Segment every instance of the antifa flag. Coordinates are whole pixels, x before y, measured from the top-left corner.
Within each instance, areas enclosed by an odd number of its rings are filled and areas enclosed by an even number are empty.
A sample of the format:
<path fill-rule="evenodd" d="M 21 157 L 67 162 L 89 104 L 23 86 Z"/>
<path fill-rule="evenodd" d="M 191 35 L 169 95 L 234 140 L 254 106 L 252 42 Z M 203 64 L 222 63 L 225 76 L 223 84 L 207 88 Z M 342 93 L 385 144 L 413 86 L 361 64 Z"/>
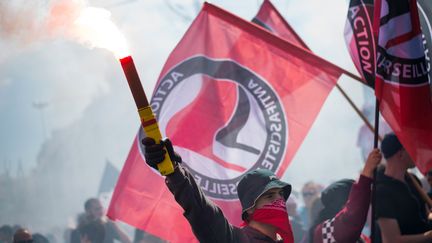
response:
<path fill-rule="evenodd" d="M 241 208 L 237 197 L 236 186 L 243 173 L 260 168 L 267 168 L 280 177 L 284 173 L 319 112 L 329 93 L 342 73 L 340 69 L 318 58 L 311 53 L 269 33 L 261 28 L 212 5 L 205 3 L 203 8 L 186 33 L 171 54 L 162 70 L 153 94 L 151 105 L 158 119 L 161 132 L 172 140 L 175 149 L 184 159 L 183 165 L 189 169 L 202 189 L 222 210 L 227 219 L 236 226 L 241 223 Z M 178 206 L 159 173 L 145 165 L 142 147 L 140 141 L 144 135 L 140 128 L 119 178 L 108 212 L 110 218 L 120 220 L 166 240 L 174 242 L 188 242 L 196 240 L 187 221 L 182 215 L 183 210 Z"/>
<path fill-rule="evenodd" d="M 377 0 L 375 7 L 374 32 L 378 37 L 377 41 L 375 94 L 380 102 L 380 109 L 382 114 L 402 143 L 422 173 L 426 174 L 432 167 L 432 107 L 428 73 L 428 65 L 426 60 L 416 1 L 412 0 Z"/>
<path fill-rule="evenodd" d="M 417 2 L 418 10 L 420 21 L 421 28 L 423 33 L 423 39 L 425 47 L 425 50 L 426 60 L 428 64 L 428 68 L 429 72 L 428 73 L 430 82 L 431 92 L 432 90 L 432 69 L 430 68 L 431 64 L 432 56 L 432 21 L 432 1 L 428 0 L 418 0 Z"/>
<path fill-rule="evenodd" d="M 373 0 L 351 0 L 349 6 L 346 24 L 344 34 L 346 43 L 350 54 L 356 68 L 365 81 L 368 86 L 374 88 L 375 78 L 374 74 L 375 70 L 375 43 L 373 33 Z"/>
<path fill-rule="evenodd" d="M 374 78 L 375 58 L 375 41 L 373 37 L 373 16 L 374 12 L 373 7 L 373 0 L 351 0 L 349 6 L 345 28 L 345 40 L 352 59 L 358 71 L 370 87 L 374 88 L 375 76 Z M 429 66 L 432 59 L 432 1 L 428 0 L 418 0 L 417 2 L 421 28 L 424 34 L 423 39 L 425 46 L 425 52 L 427 61 Z M 432 70 L 429 67 L 429 77 L 430 81 L 432 76 Z"/>

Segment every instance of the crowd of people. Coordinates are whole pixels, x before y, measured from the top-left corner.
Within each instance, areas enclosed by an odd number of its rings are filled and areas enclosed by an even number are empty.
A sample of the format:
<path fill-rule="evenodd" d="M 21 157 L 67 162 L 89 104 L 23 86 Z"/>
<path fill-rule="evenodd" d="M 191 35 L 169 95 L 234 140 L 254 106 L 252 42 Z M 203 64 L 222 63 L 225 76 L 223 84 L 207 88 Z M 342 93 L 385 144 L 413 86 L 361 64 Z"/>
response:
<path fill-rule="evenodd" d="M 304 206 L 296 210 L 296 200 L 290 200 L 291 185 L 281 181 L 269 170 L 257 170 L 246 173 L 237 186 L 238 195 L 243 210 L 240 216 L 244 222 L 242 227 L 233 226 L 224 216 L 220 209 L 205 196 L 186 167 L 182 166 L 182 158 L 174 151 L 170 140 L 161 141 L 158 145 L 152 138 L 145 138 L 142 142 L 145 148 L 146 163 L 154 169 L 168 155 L 174 165 L 175 171 L 166 177 L 166 184 L 178 203 L 184 210 L 184 215 L 189 222 L 195 235 L 200 242 L 275 242 L 330 243 L 339 242 L 344 243 L 371 242 L 370 231 L 374 232 L 372 241 L 388 243 L 401 242 L 432 242 L 432 228 L 430 210 L 431 204 L 427 204 L 424 195 L 428 196 L 420 185 L 420 181 L 407 170 L 414 167 L 414 163 L 394 133 L 387 133 L 381 144 L 381 149 L 373 149 L 368 155 L 358 180 L 344 179 L 336 181 L 325 188 L 313 182 L 307 182 L 301 190 Z M 376 186 L 374 216 L 368 216 L 372 194 L 372 184 L 375 180 Z M 383 156 L 386 163 L 380 165 Z"/>
<path fill-rule="evenodd" d="M 389 133 L 384 138 L 379 149 L 372 150 L 367 157 L 357 181 L 343 178 L 325 187 L 313 181 L 306 182 L 299 192 L 293 192 L 290 184 L 279 179 L 270 171 L 261 169 L 246 173 L 238 184 L 237 190 L 242 209 L 241 218 L 243 222 L 241 227 L 230 224 L 218 207 L 205 196 L 186 167 L 182 166 L 182 159 L 173 149 L 172 143 L 166 140 L 157 145 L 151 138 L 144 138 L 145 155 L 147 164 L 154 168 L 167 156 L 174 162 L 175 171 L 166 177 L 167 186 L 180 206 L 185 210 L 184 215 L 189 222 L 197 239 L 201 242 L 262 242 L 329 243 L 340 242 L 344 243 L 371 242 L 370 232 L 375 231 L 373 242 L 391 243 L 396 242 L 432 242 L 432 215 L 430 211 L 432 204 L 426 199 L 432 196 L 432 192 L 422 189 L 420 180 L 407 170 L 414 167 L 414 163 L 399 141 L 395 134 Z M 104 209 L 100 200 L 96 198 L 90 198 L 84 204 L 84 212 L 78 215 L 76 228 L 66 231 L 63 240 L 68 243 L 111 243 L 118 242 L 125 243 L 164 242 L 164 241 L 136 228 L 133 238 L 115 223 L 106 218 Z M 29 229 L 17 225 L 13 226 L 3 225 L 0 229 L 0 243 L 49 243 L 62 242 L 49 235 L 34 233 Z M 372 195 L 372 184 L 375 179 L 375 216 L 371 216 L 370 204 Z M 432 171 L 424 179 L 432 185 Z M 382 157 L 386 160 L 382 164 Z"/>
<path fill-rule="evenodd" d="M 73 243 L 112 243 L 116 242 L 125 243 L 144 243 L 149 242 L 160 243 L 164 241 L 139 229 L 135 229 L 134 237 L 132 241 L 130 236 L 114 222 L 108 219 L 105 215 L 105 210 L 101 202 L 98 198 L 89 198 L 84 204 L 84 212 L 79 214 L 77 217 L 77 226 L 72 229 L 67 228 L 64 233 L 62 239 L 56 239 L 56 237 L 51 234 L 44 235 L 40 233 L 35 233 L 31 232 L 31 229 L 17 225 L 12 226 L 8 225 L 4 225 L 0 227 L 0 243 L 54 243 L 58 242 Z"/>

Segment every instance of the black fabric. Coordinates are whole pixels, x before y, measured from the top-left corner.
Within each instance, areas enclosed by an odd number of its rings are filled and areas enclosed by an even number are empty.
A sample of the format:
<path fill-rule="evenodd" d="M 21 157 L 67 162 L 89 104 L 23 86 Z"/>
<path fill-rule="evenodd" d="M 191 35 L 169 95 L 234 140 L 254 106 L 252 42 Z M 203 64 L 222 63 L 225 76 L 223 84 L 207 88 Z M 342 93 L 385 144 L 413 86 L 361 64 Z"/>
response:
<path fill-rule="evenodd" d="M 114 239 L 119 240 L 120 240 L 120 237 L 118 233 L 114 224 L 114 222 L 110 221 L 106 221 L 108 222 L 104 222 L 103 225 L 105 229 L 105 232 L 104 243 L 114 243 Z"/>
<path fill-rule="evenodd" d="M 195 235 L 200 242 L 219 243 L 219 242 L 230 243 L 240 243 L 247 242 L 254 243 L 275 242 L 274 240 L 258 231 L 248 226 L 241 228 L 236 227 L 230 224 L 224 216 L 221 210 L 211 201 L 206 197 L 201 189 L 196 183 L 191 173 L 185 168 L 179 165 L 174 172 L 166 177 L 166 182 L 169 189 L 171 191 L 179 205 L 184 209 L 184 215 L 190 224 Z"/>
<path fill-rule="evenodd" d="M 361 174 L 357 183 L 353 183 L 354 181 L 347 179 L 341 180 L 331 185 L 322 192 L 326 192 L 324 197 L 327 205 L 333 205 L 331 199 L 341 200 L 335 204 L 339 204 L 344 200 L 344 204 L 340 207 L 338 212 L 330 212 L 324 207 L 319 216 L 309 231 L 310 238 L 309 242 L 322 242 L 324 238 L 322 230 L 326 228 L 326 220 L 332 221 L 333 229 L 333 236 L 336 242 L 358 242 L 365 224 L 369 207 L 370 200 L 372 179 Z M 348 199 L 345 199 L 346 191 L 349 187 Z"/>
<path fill-rule="evenodd" d="M 415 234 L 423 233 L 429 229 L 426 219 L 425 209 L 420 197 L 407 177 L 406 179 L 406 183 L 387 176 L 383 174 L 378 176 L 376 187 L 376 218 L 389 218 L 397 220 L 402 235 Z"/>
<path fill-rule="evenodd" d="M 80 235 L 78 229 L 73 229 L 71 232 L 70 239 L 70 243 L 79 243 L 81 242 L 80 237 Z"/>
<path fill-rule="evenodd" d="M 394 133 L 390 133 L 385 135 L 381 144 L 381 150 L 385 159 L 387 159 L 391 157 L 397 152 L 402 149 L 402 146 L 399 140 L 395 134 Z"/>
<path fill-rule="evenodd" d="M 104 228 L 104 243 L 114 243 L 114 239 L 119 240 L 120 240 L 120 237 L 117 231 L 116 231 L 114 223 L 111 221 L 106 221 L 108 222 L 103 222 L 102 224 Z M 78 229 L 75 229 L 71 231 L 71 235 L 70 242 L 73 243 L 79 243 L 81 242 L 80 237 L 80 233 Z"/>
<path fill-rule="evenodd" d="M 145 150 L 145 155 L 144 153 L 146 163 L 151 167 L 158 170 L 157 165 L 157 164 L 161 163 L 164 159 L 167 151 L 169 156 L 174 165 L 182 162 L 182 158 L 176 153 L 174 151 L 171 141 L 168 139 L 163 140 L 158 144 L 157 145 L 154 139 L 149 137 L 146 137 L 141 141 L 144 146 Z M 164 148 L 166 148 L 166 151 L 165 150 Z"/>
<path fill-rule="evenodd" d="M 242 219 L 246 220 L 246 210 L 252 208 L 259 196 L 261 196 L 265 192 L 271 189 L 276 188 L 283 188 L 284 197 L 286 201 L 291 193 L 291 185 L 287 183 L 280 181 L 270 170 L 262 169 L 251 171 L 245 174 L 240 181 L 237 187 L 238 196 L 242 207 Z"/>
<path fill-rule="evenodd" d="M 349 197 L 351 188 L 355 181 L 351 179 L 342 179 L 331 184 L 322 191 L 320 199 L 322 203 L 323 207 L 319 212 L 317 216 L 309 229 L 309 242 L 313 242 L 314 234 L 316 226 L 317 226 L 326 220 L 332 218 L 342 209 Z"/>
<path fill-rule="evenodd" d="M 145 155 L 144 153 L 146 163 L 151 167 L 155 169 L 157 169 L 157 164 L 163 161 L 165 156 L 166 151 L 163 148 L 163 144 L 159 143 L 160 144 L 156 144 L 155 140 L 151 138 L 147 137 L 141 141 L 144 146 L 145 150 Z"/>
<path fill-rule="evenodd" d="M 321 200 L 323 204 L 323 208 L 320 213 L 321 222 L 327 219 L 334 217 L 342 208 L 345 204 L 348 199 L 350 192 L 351 188 L 355 181 L 351 179 L 342 179 L 331 184 L 321 192 Z"/>

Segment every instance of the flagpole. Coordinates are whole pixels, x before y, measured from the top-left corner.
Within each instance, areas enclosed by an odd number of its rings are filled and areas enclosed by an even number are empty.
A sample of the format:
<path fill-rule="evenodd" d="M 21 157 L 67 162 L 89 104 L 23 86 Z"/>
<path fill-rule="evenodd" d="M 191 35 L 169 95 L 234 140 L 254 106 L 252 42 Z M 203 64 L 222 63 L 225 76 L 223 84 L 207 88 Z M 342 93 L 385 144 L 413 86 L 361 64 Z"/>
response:
<path fill-rule="evenodd" d="M 376 187 L 377 169 L 375 169 L 373 175 L 372 191 L 371 200 L 371 241 L 372 243 L 376 242 L 375 237 L 376 239 L 376 223 L 375 219 L 376 205 Z M 376 128 L 374 132 L 374 149 L 378 148 L 379 130 L 379 103 L 378 99 L 376 99 L 375 106 L 375 128 Z"/>
<path fill-rule="evenodd" d="M 361 111 L 350 98 L 347 94 L 337 82 L 336 84 L 336 88 L 340 91 L 343 96 L 348 102 L 354 110 L 360 117 L 367 126 L 372 133 L 375 129 L 369 121 Z M 321 59 L 330 64 L 337 67 L 338 69 L 342 71 L 342 73 L 362 83 L 362 84 L 366 84 L 367 82 L 363 79 L 357 75 L 354 74 L 322 58 Z M 293 28 L 285 21 L 283 21 L 285 25 L 293 34 L 303 47 L 309 51 L 312 52 L 311 50 Z M 280 15 L 280 18 L 284 20 L 284 18 Z M 276 10 L 277 14 L 279 14 L 281 14 L 277 11 Z"/>
<path fill-rule="evenodd" d="M 370 122 L 350 98 L 338 83 L 336 83 L 336 87 L 341 93 L 351 106 L 354 110 L 360 117 L 367 126 L 371 132 L 376 133 L 376 131 Z M 330 63 L 333 65 L 339 68 L 342 72 L 344 74 L 350 77 L 359 81 L 363 84 L 367 83 L 360 77 L 344 69 L 337 66 L 337 65 Z M 375 128 L 377 125 L 376 120 L 375 122 Z M 377 135 L 378 137 L 379 139 L 379 135 Z"/>
<path fill-rule="evenodd" d="M 378 99 L 376 99 L 375 108 L 375 128 L 376 128 L 374 132 L 374 148 L 378 148 L 379 131 L 379 103 Z"/>
<path fill-rule="evenodd" d="M 350 98 L 338 83 L 335 84 L 337 88 L 348 102 L 354 110 L 360 117 L 367 126 L 371 132 L 381 140 L 380 135 L 375 133 L 377 133 L 377 128 L 376 130 L 365 116 Z M 333 65 L 339 68 L 342 72 L 344 74 L 350 77 L 359 81 L 363 84 L 367 83 L 360 77 L 344 69 L 337 66 L 337 65 L 330 63 Z M 375 121 L 375 128 L 377 125 L 377 121 Z M 374 142 L 374 149 L 376 145 L 375 144 L 376 142 Z M 379 108 L 378 111 L 379 113 Z"/>
<path fill-rule="evenodd" d="M 282 23 L 289 31 L 292 34 L 299 44 L 299 45 L 293 44 L 299 46 L 308 51 L 314 55 L 318 58 L 331 65 L 337 68 L 344 74 L 364 84 L 368 83 L 365 80 L 358 76 L 322 58 L 317 55 L 316 56 L 308 46 L 298 34 L 285 19 L 270 1 L 264 1 L 263 4 L 267 4 L 271 7 L 278 16 Z M 357 113 L 367 126 L 371 132 L 374 132 L 374 128 L 369 121 L 361 111 L 350 98 L 338 83 L 335 84 L 337 88 L 348 102 L 354 110 Z M 267 31 L 272 33 L 274 32 L 267 30 L 269 29 L 263 28 Z M 274 33 L 278 36 L 278 33 Z"/>
<path fill-rule="evenodd" d="M 375 133 L 374 128 L 367 118 L 365 116 L 353 102 L 346 93 L 340 86 L 340 85 L 336 83 L 336 88 L 340 91 L 343 96 L 348 102 L 354 110 L 360 117 L 367 126 L 371 132 Z"/>
<path fill-rule="evenodd" d="M 377 226 L 375 214 L 376 212 L 376 191 L 377 169 L 375 169 L 373 174 L 373 178 L 371 196 L 371 242 L 374 243 L 376 242 L 376 230 Z M 380 24 L 381 10 L 381 0 L 374 1 L 373 30 L 373 38 L 376 44 L 375 48 L 377 48 L 378 44 L 379 28 Z M 380 103 L 378 99 L 377 94 L 375 94 L 376 99 L 375 106 L 375 123 L 374 144 L 374 148 L 378 148 L 379 124 L 379 111 Z M 374 81 L 374 88 L 376 93 L 376 65 L 373 79 Z M 375 56 L 375 66 L 376 64 L 376 54 Z"/>
<path fill-rule="evenodd" d="M 312 51 L 297 33 L 285 20 L 280 14 L 280 13 L 276 11 L 280 16 L 280 17 L 285 25 L 290 30 L 302 47 L 314 55 L 318 58 L 324 61 L 337 68 L 344 74 L 351 78 L 356 80 L 363 84 L 363 85 L 367 83 L 364 79 L 330 62 L 314 54 Z M 336 83 L 336 88 L 340 91 L 343 96 L 348 102 L 354 110 L 360 117 L 364 122 L 366 124 L 370 131 L 374 133 L 374 128 L 370 122 L 356 105 L 338 83 Z"/>

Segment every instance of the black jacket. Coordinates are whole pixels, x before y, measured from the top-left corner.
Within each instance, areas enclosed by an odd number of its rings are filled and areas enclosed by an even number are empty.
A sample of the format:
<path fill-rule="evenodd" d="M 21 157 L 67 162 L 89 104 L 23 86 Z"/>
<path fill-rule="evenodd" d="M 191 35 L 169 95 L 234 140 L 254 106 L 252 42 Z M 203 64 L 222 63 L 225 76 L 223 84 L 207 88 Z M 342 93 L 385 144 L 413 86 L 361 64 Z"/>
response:
<path fill-rule="evenodd" d="M 196 183 L 191 173 L 184 167 L 178 166 L 173 174 L 166 177 L 166 184 L 175 197 L 175 199 L 184 210 L 184 215 L 189 222 L 195 235 L 200 242 L 230 243 L 245 242 L 275 242 L 274 240 L 251 227 L 248 226 L 241 228 L 231 225 L 224 216 L 220 208 L 216 206 L 213 202 L 206 197 L 201 189 Z"/>

